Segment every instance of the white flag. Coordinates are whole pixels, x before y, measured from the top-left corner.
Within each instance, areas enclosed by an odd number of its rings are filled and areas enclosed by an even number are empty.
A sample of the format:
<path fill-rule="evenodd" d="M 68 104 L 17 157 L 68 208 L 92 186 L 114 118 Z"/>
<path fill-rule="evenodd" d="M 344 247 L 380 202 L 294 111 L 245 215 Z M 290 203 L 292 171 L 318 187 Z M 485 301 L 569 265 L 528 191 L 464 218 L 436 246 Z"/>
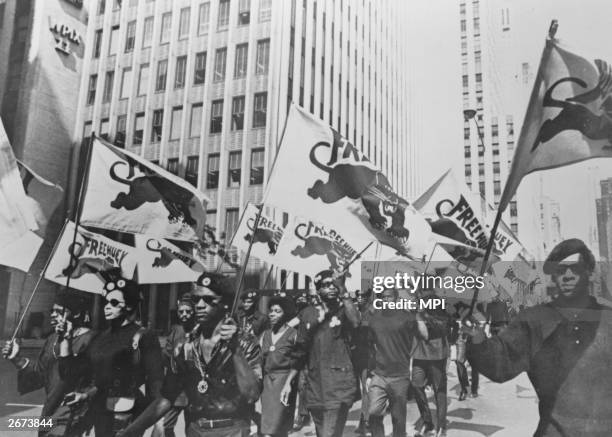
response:
<path fill-rule="evenodd" d="M 308 217 L 339 230 L 345 235 L 358 240 L 359 246 L 363 247 L 374 239 L 394 248 L 399 252 L 420 259 L 424 254 L 431 231 L 425 220 L 408 202 L 397 195 L 386 176 L 353 145 L 324 123 L 297 106 L 291 105 L 284 134 L 263 202 L 298 216 Z"/>
<path fill-rule="evenodd" d="M 542 56 L 541 61 L 506 185 L 500 201 L 499 210 L 504 211 L 523 177 L 532 172 L 554 168 L 598 157 L 612 157 L 612 73 L 611 60 L 602 60 L 576 53 L 565 47 L 556 39 L 548 39 Z"/>
<path fill-rule="evenodd" d="M 275 265 L 287 270 L 304 274 L 313 277 L 320 271 L 329 269 L 340 272 L 353 260 L 364 247 L 357 246 L 351 238 L 343 235 L 341 230 L 306 219 L 295 217 L 285 229 L 285 233 L 277 249 Z M 360 288 L 360 262 L 355 262 L 349 268 L 349 273 L 347 277 L 347 288 Z"/>
<path fill-rule="evenodd" d="M 204 270 L 202 263 L 193 256 L 187 252 L 182 250 L 166 240 L 144 235 L 134 234 L 137 253 L 137 282 L 141 284 L 163 283 L 194 282 Z"/>
<path fill-rule="evenodd" d="M 104 294 L 104 286 L 106 282 L 101 273 L 112 271 L 117 271 L 125 279 L 133 279 L 137 260 L 135 248 L 118 242 L 104 236 L 79 227 L 76 240 L 73 244 L 75 226 L 73 222 L 67 222 L 54 251 L 44 276 L 48 280 L 65 286 L 69 275 L 70 279 L 69 287 L 89 292 L 100 294 Z"/>
<path fill-rule="evenodd" d="M 81 224 L 128 233 L 138 233 L 172 239 L 194 241 L 202 236 L 206 217 L 206 196 L 184 180 L 134 154 L 95 139 L 92 146 L 92 156 L 86 193 L 82 210 Z"/>
<path fill-rule="evenodd" d="M 248 204 L 232 241 L 233 246 L 244 252 L 248 250 L 249 242 L 253 239 L 251 251 L 251 255 L 265 262 L 276 264 L 276 253 L 278 245 L 283 236 L 284 228 L 282 224 L 282 216 L 275 219 L 273 214 L 261 214 L 257 230 L 253 231 L 258 209 L 254 204 Z"/>

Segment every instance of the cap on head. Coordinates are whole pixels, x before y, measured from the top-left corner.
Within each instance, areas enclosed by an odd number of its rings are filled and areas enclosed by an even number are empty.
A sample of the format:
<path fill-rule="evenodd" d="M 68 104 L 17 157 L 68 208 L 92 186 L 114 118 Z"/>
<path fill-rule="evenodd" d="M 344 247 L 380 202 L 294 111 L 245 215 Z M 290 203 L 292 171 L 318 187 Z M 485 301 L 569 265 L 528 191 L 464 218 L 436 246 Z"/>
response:
<path fill-rule="evenodd" d="M 65 291 L 57 294 L 55 299 L 55 303 L 69 310 L 72 314 L 76 314 L 80 313 L 88 308 L 88 302 L 86 298 L 80 292 L 72 291 Z"/>
<path fill-rule="evenodd" d="M 324 280 L 329 278 L 333 278 L 334 274 L 335 273 L 331 270 L 324 270 L 320 272 L 314 277 L 314 281 L 315 287 L 318 291 L 320 289 Z"/>
<path fill-rule="evenodd" d="M 231 304 L 234 294 L 233 288 L 225 276 L 219 273 L 207 272 L 203 272 L 198 278 L 192 286 L 192 291 L 202 288 L 208 289 L 221 297 L 224 304 Z"/>
<path fill-rule="evenodd" d="M 582 262 L 589 271 L 593 271 L 595 266 L 595 259 L 592 253 L 582 240 L 573 238 L 563 241 L 555 246 L 544 263 L 543 270 L 545 274 L 553 274 L 555 271 L 557 266 L 562 263 L 573 263 Z"/>
<path fill-rule="evenodd" d="M 112 277 L 107 279 L 107 281 L 104 286 L 105 293 L 107 294 L 113 291 L 119 291 L 123 294 L 126 305 L 134 310 L 143 299 L 137 284 L 133 281 L 118 277 Z"/>
<path fill-rule="evenodd" d="M 241 298 L 242 300 L 249 299 L 256 301 L 258 300 L 259 294 L 254 290 L 247 290 L 242 294 Z"/>

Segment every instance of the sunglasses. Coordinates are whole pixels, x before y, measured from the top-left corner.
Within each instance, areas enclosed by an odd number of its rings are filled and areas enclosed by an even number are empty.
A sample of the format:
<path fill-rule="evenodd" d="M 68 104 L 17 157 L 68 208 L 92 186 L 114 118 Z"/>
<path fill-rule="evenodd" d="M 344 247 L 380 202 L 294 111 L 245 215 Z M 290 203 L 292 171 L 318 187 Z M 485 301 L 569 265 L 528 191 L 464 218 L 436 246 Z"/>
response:
<path fill-rule="evenodd" d="M 215 306 L 219 305 L 220 301 L 221 300 L 217 297 L 209 296 L 199 296 L 193 295 L 195 296 L 191 296 L 191 298 L 193 305 L 197 305 L 202 299 L 204 303 L 210 306 Z"/>
<path fill-rule="evenodd" d="M 332 280 L 324 280 L 326 281 L 322 281 L 320 287 L 323 288 L 327 288 L 333 286 L 335 286 L 335 282 Z"/>
<path fill-rule="evenodd" d="M 125 302 L 123 301 L 118 300 L 118 299 L 113 298 L 111 299 L 107 299 L 106 302 L 110 304 L 113 307 L 119 307 L 120 304 L 125 304 Z"/>
<path fill-rule="evenodd" d="M 587 272 L 586 266 L 582 263 L 575 263 L 573 264 L 558 264 L 555 266 L 553 274 L 558 275 L 563 275 L 569 268 L 572 273 L 577 275 L 581 275 Z"/>

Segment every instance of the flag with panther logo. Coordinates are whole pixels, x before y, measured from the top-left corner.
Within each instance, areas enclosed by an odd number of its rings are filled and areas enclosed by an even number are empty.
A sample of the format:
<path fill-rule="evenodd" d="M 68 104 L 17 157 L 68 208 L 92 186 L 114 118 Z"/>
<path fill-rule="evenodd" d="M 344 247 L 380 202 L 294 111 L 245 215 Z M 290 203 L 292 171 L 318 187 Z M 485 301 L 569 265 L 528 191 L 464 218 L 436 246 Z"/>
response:
<path fill-rule="evenodd" d="M 189 253 L 189 249 L 184 250 L 164 239 L 146 235 L 136 234 L 134 236 L 137 255 L 136 281 L 140 284 L 195 282 L 205 269 L 203 264 L 204 262 L 197 257 Z M 182 242 L 184 245 L 189 243 Z"/>
<path fill-rule="evenodd" d="M 283 237 L 284 227 L 282 214 L 273 210 L 266 214 L 265 210 L 261 213 L 257 229 L 254 228 L 255 221 L 259 210 L 257 206 L 249 203 L 246 208 L 232 241 L 233 246 L 246 253 L 250 242 L 252 239 L 251 255 L 267 263 L 277 264 L 277 259 L 276 255 L 278 246 Z"/>
<path fill-rule="evenodd" d="M 395 249 L 398 253 L 415 258 L 421 258 L 425 253 L 431 233 L 429 225 L 410 203 L 401 197 L 387 176 L 355 146 L 325 123 L 294 104 L 290 109 L 283 139 L 264 196 L 264 202 L 295 215 L 309 218 L 339 230 L 359 247 L 364 247 L 371 241 L 376 240 Z"/>

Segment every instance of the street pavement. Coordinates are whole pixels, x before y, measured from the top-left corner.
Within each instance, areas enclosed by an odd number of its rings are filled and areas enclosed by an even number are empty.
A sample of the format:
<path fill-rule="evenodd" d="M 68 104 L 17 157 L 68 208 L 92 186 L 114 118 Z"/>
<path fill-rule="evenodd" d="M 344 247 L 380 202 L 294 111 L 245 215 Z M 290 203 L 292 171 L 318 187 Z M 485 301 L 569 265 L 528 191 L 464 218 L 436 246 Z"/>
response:
<path fill-rule="evenodd" d="M 526 375 L 523 374 L 513 380 L 503 384 L 496 384 L 481 376 L 480 385 L 480 397 L 458 402 L 459 387 L 454 362 L 449 366 L 448 427 L 448 437 L 527 437 L 532 435 L 536 427 L 538 418 L 536 395 Z M 35 435 L 34 431 L 8 431 L 6 426 L 8 418 L 12 416 L 25 416 L 38 417 L 44 398 L 42 389 L 20 397 L 16 390 L 16 372 L 11 363 L 0 359 L 0 436 L 27 437 Z M 344 436 L 354 436 L 354 430 L 358 426 L 360 403 L 356 403 L 351 410 L 345 430 Z M 414 400 L 408 403 L 408 436 L 412 436 L 414 425 L 418 423 L 418 411 Z M 313 426 L 309 426 L 290 435 L 298 437 L 312 437 L 316 435 Z M 177 436 L 184 436 L 182 416 L 176 428 Z M 388 436 L 391 432 L 391 423 L 388 415 L 385 419 L 385 429 Z M 33 356 L 35 351 L 26 351 L 26 356 Z M 434 409 L 433 399 L 430 394 L 430 407 Z M 150 435 L 150 431 L 145 434 Z"/>

